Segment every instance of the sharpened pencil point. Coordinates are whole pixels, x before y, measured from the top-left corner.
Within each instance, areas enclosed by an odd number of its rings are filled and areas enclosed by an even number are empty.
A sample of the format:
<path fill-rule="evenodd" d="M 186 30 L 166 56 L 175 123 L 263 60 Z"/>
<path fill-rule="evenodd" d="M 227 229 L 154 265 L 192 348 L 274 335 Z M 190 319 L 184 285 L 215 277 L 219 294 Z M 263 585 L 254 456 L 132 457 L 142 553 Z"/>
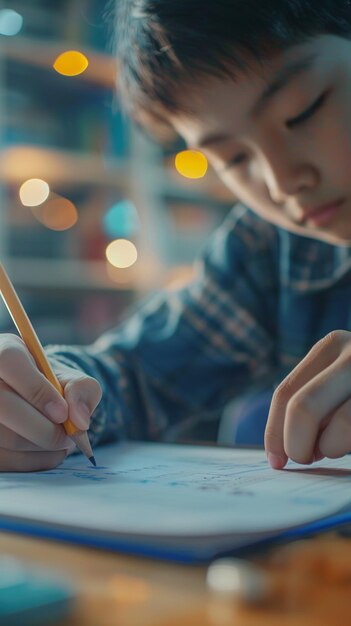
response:
<path fill-rule="evenodd" d="M 90 456 L 92 457 L 89 457 L 90 462 L 96 467 L 96 462 L 94 456 Z"/>

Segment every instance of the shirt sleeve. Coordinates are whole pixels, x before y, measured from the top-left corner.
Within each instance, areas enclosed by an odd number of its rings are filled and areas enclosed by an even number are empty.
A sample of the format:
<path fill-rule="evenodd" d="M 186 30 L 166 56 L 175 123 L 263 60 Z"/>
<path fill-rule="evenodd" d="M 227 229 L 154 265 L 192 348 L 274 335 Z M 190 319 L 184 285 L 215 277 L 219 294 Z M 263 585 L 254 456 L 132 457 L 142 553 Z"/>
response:
<path fill-rule="evenodd" d="M 196 277 L 191 284 L 177 291 L 164 291 L 154 295 L 126 318 L 117 328 L 104 334 L 90 346 L 48 346 L 46 351 L 50 358 L 82 370 L 99 381 L 103 391 L 103 397 L 93 416 L 89 433 L 93 444 L 119 439 L 133 439 L 175 441 L 181 434 L 202 420 L 218 419 L 227 401 L 241 394 L 257 381 L 270 378 L 274 367 L 276 281 L 274 265 L 275 230 L 257 218 L 246 207 L 238 206 L 232 211 L 210 241 L 196 265 Z"/>

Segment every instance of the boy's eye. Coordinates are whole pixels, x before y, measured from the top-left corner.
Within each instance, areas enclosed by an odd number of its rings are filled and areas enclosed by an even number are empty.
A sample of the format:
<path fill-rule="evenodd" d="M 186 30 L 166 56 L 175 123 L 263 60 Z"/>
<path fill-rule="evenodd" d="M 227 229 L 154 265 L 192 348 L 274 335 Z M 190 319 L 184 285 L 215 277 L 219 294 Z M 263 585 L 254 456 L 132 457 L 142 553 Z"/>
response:
<path fill-rule="evenodd" d="M 307 120 L 313 116 L 316 111 L 320 108 L 326 99 L 328 95 L 328 91 L 326 91 L 313 102 L 313 104 L 296 117 L 287 121 L 286 124 L 290 129 Z M 222 171 L 226 170 L 239 165 L 245 160 L 245 154 L 238 154 L 227 162 L 225 166 Z"/>
<path fill-rule="evenodd" d="M 223 171 L 239 165 L 245 160 L 245 155 L 243 154 L 238 154 L 227 162 L 225 166 L 222 170 Z"/>
<path fill-rule="evenodd" d="M 315 112 L 321 107 L 325 100 L 328 92 L 324 92 L 321 96 L 319 96 L 315 102 L 309 107 L 299 115 L 296 117 L 287 121 L 286 124 L 289 128 L 293 128 L 297 125 L 303 122 L 312 117 Z"/>

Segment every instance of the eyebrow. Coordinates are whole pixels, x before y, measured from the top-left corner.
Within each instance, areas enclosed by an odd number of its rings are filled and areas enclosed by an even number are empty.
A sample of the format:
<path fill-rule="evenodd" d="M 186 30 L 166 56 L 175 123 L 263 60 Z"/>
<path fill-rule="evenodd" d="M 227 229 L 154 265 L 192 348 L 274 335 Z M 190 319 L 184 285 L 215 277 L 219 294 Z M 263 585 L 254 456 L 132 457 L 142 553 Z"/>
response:
<path fill-rule="evenodd" d="M 313 53 L 301 59 L 291 62 L 280 69 L 276 74 L 273 79 L 265 88 L 258 98 L 251 110 L 251 116 L 253 117 L 258 115 L 271 99 L 285 88 L 298 76 L 311 69 L 317 57 L 317 53 Z M 197 143 L 196 147 L 201 148 L 206 147 L 229 138 L 227 134 L 214 133 L 203 136 Z"/>

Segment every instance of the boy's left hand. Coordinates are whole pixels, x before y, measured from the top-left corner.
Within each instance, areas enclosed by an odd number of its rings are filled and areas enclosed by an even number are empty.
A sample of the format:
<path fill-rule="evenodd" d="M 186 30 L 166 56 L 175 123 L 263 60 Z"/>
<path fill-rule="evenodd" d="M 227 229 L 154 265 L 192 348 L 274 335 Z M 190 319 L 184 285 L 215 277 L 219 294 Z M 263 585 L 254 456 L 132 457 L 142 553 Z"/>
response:
<path fill-rule="evenodd" d="M 282 469 L 289 458 L 299 463 L 309 464 L 324 457 L 335 458 L 340 457 L 351 451 L 351 332 L 338 330 L 330 333 L 317 343 L 306 356 L 284 380 L 276 390 L 273 396 L 265 433 L 265 447 L 270 464 L 276 469 Z"/>

